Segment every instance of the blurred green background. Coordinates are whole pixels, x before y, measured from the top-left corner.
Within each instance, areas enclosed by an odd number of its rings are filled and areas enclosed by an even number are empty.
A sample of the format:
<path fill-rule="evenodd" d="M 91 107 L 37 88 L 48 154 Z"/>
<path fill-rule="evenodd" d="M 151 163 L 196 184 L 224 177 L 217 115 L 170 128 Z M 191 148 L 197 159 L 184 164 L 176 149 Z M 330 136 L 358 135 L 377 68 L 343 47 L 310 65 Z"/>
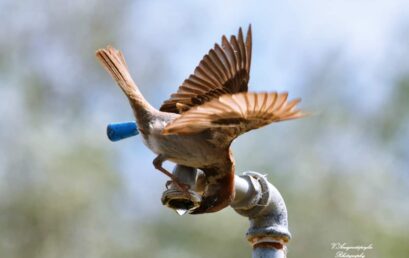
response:
<path fill-rule="evenodd" d="M 253 25 L 253 58 L 250 87 L 254 91 L 289 91 L 291 97 L 303 97 L 302 108 L 315 114 L 306 119 L 276 124 L 248 133 L 233 143 L 238 174 L 250 170 L 266 173 L 286 199 L 292 236 L 288 257 L 336 257 L 330 243 L 337 242 L 358 245 L 373 244 L 374 249 L 366 252 L 366 257 L 409 257 L 409 2 L 404 0 L 384 1 L 363 0 L 269 1 L 145 1 L 53 1 L 49 0 L 25 1 L 0 0 L 0 97 L 0 258 L 104 257 L 251 257 L 251 249 L 244 236 L 248 226 L 247 220 L 228 208 L 216 214 L 180 217 L 161 205 L 160 197 L 167 179 L 150 165 L 154 156 L 137 137 L 117 143 L 110 143 L 105 136 L 106 123 L 131 120 L 133 116 L 125 97 L 95 59 L 95 50 L 109 44 L 123 50 L 134 78 L 147 98 L 157 107 L 192 71 L 202 57 L 222 35 L 236 33 L 239 26 Z"/>

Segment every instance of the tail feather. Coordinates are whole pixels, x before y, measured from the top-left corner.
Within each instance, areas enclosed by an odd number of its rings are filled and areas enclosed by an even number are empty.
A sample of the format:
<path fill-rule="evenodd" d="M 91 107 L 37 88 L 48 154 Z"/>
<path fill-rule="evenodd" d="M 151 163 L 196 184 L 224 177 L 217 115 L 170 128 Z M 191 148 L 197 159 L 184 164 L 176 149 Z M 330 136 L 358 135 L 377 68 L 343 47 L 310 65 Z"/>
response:
<path fill-rule="evenodd" d="M 155 110 L 145 99 L 139 90 L 136 84 L 133 80 L 130 74 L 124 57 L 121 51 L 117 50 L 110 46 L 96 51 L 96 56 L 98 60 L 105 69 L 112 77 L 117 83 L 121 89 L 125 94 L 129 100 L 138 122 L 138 124 L 143 122 L 146 118 L 150 117 L 151 113 Z"/>

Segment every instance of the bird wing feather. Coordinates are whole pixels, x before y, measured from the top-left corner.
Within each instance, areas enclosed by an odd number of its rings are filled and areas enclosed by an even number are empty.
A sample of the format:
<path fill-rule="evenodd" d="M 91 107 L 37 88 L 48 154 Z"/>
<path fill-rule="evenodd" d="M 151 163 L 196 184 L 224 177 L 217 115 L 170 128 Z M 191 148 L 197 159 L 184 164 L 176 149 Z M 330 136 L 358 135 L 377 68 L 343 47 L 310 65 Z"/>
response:
<path fill-rule="evenodd" d="M 230 142 L 239 135 L 251 130 L 270 124 L 270 123 L 299 118 L 303 117 L 305 114 L 295 106 L 302 100 L 300 99 L 288 100 L 288 94 L 275 92 L 267 93 L 256 93 L 244 92 L 246 93 L 227 94 L 214 99 L 201 105 L 192 108 L 168 124 L 163 130 L 162 134 L 196 134 L 208 129 L 218 130 L 225 133 L 228 142 Z"/>
<path fill-rule="evenodd" d="M 231 36 L 230 41 L 223 35 L 221 46 L 217 43 L 203 58 L 192 74 L 183 82 L 176 93 L 172 94 L 170 98 L 163 103 L 160 110 L 165 112 L 180 113 L 185 112 L 195 106 L 200 105 L 213 99 L 225 94 L 232 94 L 242 92 L 246 92 L 248 88 L 249 76 L 251 61 L 252 40 L 251 27 L 249 26 L 245 41 L 244 39 L 242 29 L 240 28 L 237 36 Z"/>

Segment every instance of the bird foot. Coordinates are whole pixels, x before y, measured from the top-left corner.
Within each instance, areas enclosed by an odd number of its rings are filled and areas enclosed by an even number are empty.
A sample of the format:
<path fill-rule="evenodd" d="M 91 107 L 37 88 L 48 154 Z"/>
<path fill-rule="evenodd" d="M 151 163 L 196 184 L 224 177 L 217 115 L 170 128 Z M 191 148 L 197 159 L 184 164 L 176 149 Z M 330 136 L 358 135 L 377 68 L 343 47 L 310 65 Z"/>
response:
<path fill-rule="evenodd" d="M 184 193 L 184 194 L 188 196 L 190 195 L 189 191 L 190 189 L 190 185 L 182 183 L 175 179 L 173 179 L 166 182 L 166 188 L 168 189 L 173 185 L 179 190 Z"/>

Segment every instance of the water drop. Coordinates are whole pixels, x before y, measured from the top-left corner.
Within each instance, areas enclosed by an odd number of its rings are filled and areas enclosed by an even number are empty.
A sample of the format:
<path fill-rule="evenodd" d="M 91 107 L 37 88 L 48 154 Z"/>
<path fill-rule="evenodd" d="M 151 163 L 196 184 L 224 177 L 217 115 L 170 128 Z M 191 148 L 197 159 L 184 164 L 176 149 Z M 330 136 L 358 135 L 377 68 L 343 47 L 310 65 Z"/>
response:
<path fill-rule="evenodd" d="M 185 215 L 188 211 L 189 210 L 183 209 L 175 209 L 176 212 L 181 216 Z"/>

